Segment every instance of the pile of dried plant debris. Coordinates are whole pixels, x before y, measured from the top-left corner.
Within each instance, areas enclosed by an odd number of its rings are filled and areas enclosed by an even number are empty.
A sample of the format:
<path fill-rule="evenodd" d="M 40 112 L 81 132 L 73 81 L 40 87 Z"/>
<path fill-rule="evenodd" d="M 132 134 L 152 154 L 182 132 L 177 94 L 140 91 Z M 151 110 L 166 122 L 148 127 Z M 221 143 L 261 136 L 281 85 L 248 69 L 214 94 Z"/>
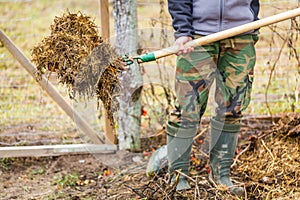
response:
<path fill-rule="evenodd" d="M 124 65 L 122 59 L 113 47 L 99 36 L 96 25 L 89 16 L 85 15 L 80 12 L 76 13 L 71 13 L 68 11 L 60 17 L 55 17 L 54 22 L 50 27 L 51 34 L 43 39 L 40 43 L 33 48 L 32 55 L 32 61 L 37 65 L 37 78 L 46 73 L 56 73 L 59 82 L 67 86 L 69 91 L 70 97 L 74 98 L 77 96 L 88 98 L 96 96 L 98 100 L 101 100 L 107 112 L 107 116 L 113 124 L 114 120 L 114 115 L 118 109 L 119 105 L 117 99 L 120 88 L 120 83 L 118 77 L 124 69 Z"/>
<path fill-rule="evenodd" d="M 208 164 L 208 157 L 201 152 L 200 147 L 195 143 L 193 147 L 193 152 L 191 158 L 191 172 L 189 177 L 192 188 L 191 190 L 180 192 L 176 192 L 174 187 L 170 187 L 170 174 L 168 174 L 166 169 L 161 170 L 160 174 L 158 174 L 141 187 L 137 187 L 129 186 L 133 191 L 141 197 L 149 199 L 300 199 L 300 114 L 287 114 L 281 118 L 275 125 L 272 125 L 271 120 L 264 130 L 255 130 L 256 134 L 247 134 L 245 131 L 250 129 L 245 127 L 241 139 L 244 141 L 238 146 L 236 159 L 232 167 L 232 178 L 238 183 L 243 183 L 244 187 L 247 191 L 245 197 L 238 197 L 233 195 L 224 187 L 220 187 L 216 188 L 211 185 L 208 180 L 209 169 Z"/>
<path fill-rule="evenodd" d="M 284 197 L 290 199 L 300 199 L 300 118 L 300 114 L 287 114 L 280 119 L 277 124 L 273 126 L 272 130 L 260 135 L 255 138 L 251 138 L 252 142 L 248 144 L 247 149 L 244 154 L 240 156 L 235 170 L 237 174 L 241 178 L 243 182 L 247 182 L 247 191 L 249 192 L 248 196 L 255 198 L 270 199 L 282 198 Z"/>

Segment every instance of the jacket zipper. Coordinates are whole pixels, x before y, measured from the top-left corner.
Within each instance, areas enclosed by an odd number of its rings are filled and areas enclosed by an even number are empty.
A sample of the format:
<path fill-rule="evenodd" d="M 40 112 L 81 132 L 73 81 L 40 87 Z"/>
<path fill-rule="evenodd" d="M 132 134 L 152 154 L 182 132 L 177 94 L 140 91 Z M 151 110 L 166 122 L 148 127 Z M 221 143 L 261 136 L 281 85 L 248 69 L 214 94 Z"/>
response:
<path fill-rule="evenodd" d="M 219 26 L 219 31 L 222 31 L 222 27 L 223 15 L 223 0 L 220 0 L 220 11 L 219 15 L 220 13 Z"/>

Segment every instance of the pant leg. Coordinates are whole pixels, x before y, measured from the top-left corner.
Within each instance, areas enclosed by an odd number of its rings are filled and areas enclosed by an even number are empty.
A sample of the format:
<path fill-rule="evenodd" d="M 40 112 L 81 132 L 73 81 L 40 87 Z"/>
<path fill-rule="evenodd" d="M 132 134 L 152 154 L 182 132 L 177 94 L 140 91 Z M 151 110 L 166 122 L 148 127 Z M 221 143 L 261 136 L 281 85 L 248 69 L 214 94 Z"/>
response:
<path fill-rule="evenodd" d="M 206 48 L 196 48 L 194 52 L 178 57 L 176 71 L 176 81 L 175 85 L 177 101 L 176 105 L 176 110 L 170 114 L 166 127 L 167 137 L 167 149 L 169 172 L 171 173 L 176 170 L 181 170 L 183 173 L 188 174 L 190 155 L 192 147 L 193 137 L 195 136 L 201 117 L 205 110 L 207 103 L 209 89 L 213 80 L 216 67 L 214 60 L 211 57 L 210 53 L 207 53 L 207 49 L 216 49 L 211 46 L 207 46 Z M 179 190 L 183 184 L 185 189 L 188 184 L 182 179 L 178 187 Z"/>
<path fill-rule="evenodd" d="M 206 45 L 202 47 L 198 47 L 192 52 L 188 54 L 182 56 L 178 56 L 177 60 L 176 71 L 176 80 L 175 84 L 176 96 L 177 97 L 175 105 L 176 105 L 176 111 L 170 114 L 169 120 L 169 124 L 179 127 L 184 126 L 190 126 L 198 125 L 204 112 L 205 112 L 207 104 L 209 92 L 211 85 L 215 77 L 216 67 L 216 61 L 218 53 L 219 47 L 218 42 L 210 45 Z"/>
<path fill-rule="evenodd" d="M 250 102 L 253 78 L 254 67 L 256 59 L 256 54 L 254 45 L 257 40 L 255 35 L 246 35 L 242 36 L 239 36 L 232 38 L 227 39 L 220 42 L 220 53 L 218 65 L 218 73 L 216 76 L 216 80 L 217 84 L 215 98 L 218 105 L 216 111 L 218 118 L 224 118 L 219 120 L 223 121 L 225 117 L 226 118 L 241 118 L 243 112 L 248 106 Z M 234 123 L 233 121 L 228 123 Z"/>

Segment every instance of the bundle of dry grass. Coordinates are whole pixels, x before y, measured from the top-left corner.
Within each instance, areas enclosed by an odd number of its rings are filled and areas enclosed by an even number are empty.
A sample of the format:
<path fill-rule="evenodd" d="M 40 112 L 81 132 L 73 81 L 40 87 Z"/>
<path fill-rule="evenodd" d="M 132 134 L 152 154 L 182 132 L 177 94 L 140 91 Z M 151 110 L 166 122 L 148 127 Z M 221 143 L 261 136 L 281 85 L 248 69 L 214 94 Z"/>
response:
<path fill-rule="evenodd" d="M 101 100 L 107 112 L 107 116 L 113 124 L 114 116 L 118 108 L 118 104 L 117 97 L 119 93 L 120 83 L 118 79 L 119 74 L 124 70 L 124 65 L 121 57 L 117 55 L 116 50 L 112 47 L 99 36 L 95 23 L 87 16 L 80 12 L 76 13 L 70 13 L 69 11 L 60 17 L 55 17 L 54 22 L 50 27 L 51 34 L 34 47 L 32 53 L 32 61 L 37 65 L 37 75 L 38 79 L 42 75 L 48 72 L 56 72 L 58 81 L 68 87 L 70 96 L 75 99 L 76 95 L 90 98 L 96 96 L 98 100 Z"/>
<path fill-rule="evenodd" d="M 57 73 L 58 79 L 61 83 L 71 86 L 74 84 L 76 76 L 82 62 L 91 52 L 96 46 L 100 45 L 103 41 L 98 35 L 96 25 L 91 21 L 89 17 L 85 16 L 81 13 L 73 14 L 69 12 L 60 17 L 55 17 L 54 22 L 50 27 L 51 34 L 43 39 L 38 45 L 33 48 L 32 55 L 32 61 L 37 65 L 37 75 L 39 76 L 48 71 Z"/>
<path fill-rule="evenodd" d="M 90 97 L 95 94 L 99 101 L 101 100 L 106 110 L 108 111 L 107 116 L 110 120 L 113 126 L 114 120 L 114 116 L 117 112 L 119 107 L 118 97 L 120 93 L 120 85 L 119 76 L 121 72 L 125 69 L 124 66 L 123 59 L 117 55 L 116 51 L 106 42 L 101 43 L 101 44 L 94 48 L 90 55 L 81 63 L 81 70 L 77 72 L 76 81 L 73 87 L 73 92 L 77 93 L 81 96 L 86 96 Z"/>

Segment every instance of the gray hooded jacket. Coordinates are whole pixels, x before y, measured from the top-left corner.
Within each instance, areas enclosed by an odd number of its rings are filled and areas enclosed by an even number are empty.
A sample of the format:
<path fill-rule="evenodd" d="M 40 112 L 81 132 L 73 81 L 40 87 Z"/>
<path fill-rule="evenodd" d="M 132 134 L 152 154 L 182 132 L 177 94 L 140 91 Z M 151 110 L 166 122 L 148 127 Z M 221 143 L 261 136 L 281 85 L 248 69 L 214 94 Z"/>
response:
<path fill-rule="evenodd" d="M 248 23 L 254 21 L 258 19 L 259 6 L 259 0 L 168 0 L 168 6 L 170 14 L 173 20 L 172 24 L 175 30 L 175 38 L 182 36 L 189 36 L 193 37 L 195 35 L 207 35 L 224 30 Z"/>

